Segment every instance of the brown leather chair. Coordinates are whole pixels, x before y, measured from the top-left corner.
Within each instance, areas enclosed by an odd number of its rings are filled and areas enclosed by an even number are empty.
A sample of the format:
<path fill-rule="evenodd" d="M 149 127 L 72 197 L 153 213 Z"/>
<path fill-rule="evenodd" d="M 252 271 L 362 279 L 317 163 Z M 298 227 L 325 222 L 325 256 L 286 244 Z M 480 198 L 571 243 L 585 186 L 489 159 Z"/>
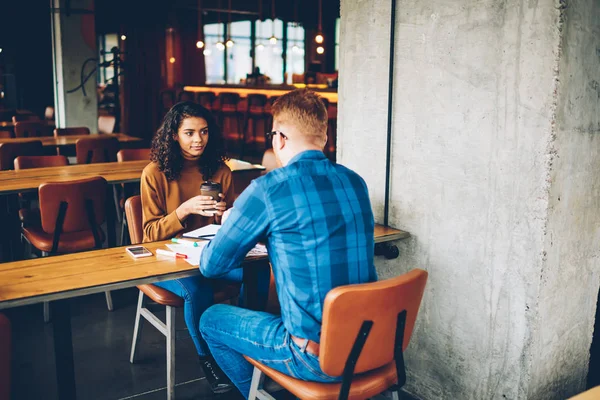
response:
<path fill-rule="evenodd" d="M 150 157 L 151 149 L 147 148 L 143 148 L 141 149 L 122 149 L 118 151 L 117 156 L 117 161 L 120 162 L 144 160 L 150 161 Z"/>
<path fill-rule="evenodd" d="M 131 364 L 135 362 L 136 345 L 141 335 L 141 329 L 144 318 L 166 336 L 167 344 L 167 396 L 169 400 L 174 399 L 175 379 L 175 309 L 183 307 L 183 299 L 164 289 L 151 284 L 137 286 L 140 291 L 136 315 L 130 359 Z M 134 196 L 127 199 L 125 203 L 125 211 L 132 244 L 142 243 L 143 238 L 143 224 L 141 196 Z M 214 303 L 224 302 L 236 297 L 239 293 L 239 286 L 228 283 L 219 284 L 217 280 L 214 295 Z M 166 305 L 166 324 L 162 322 L 146 308 L 147 297 L 158 304 Z"/>
<path fill-rule="evenodd" d="M 4 314 L 0 314 L 0 400 L 10 400 L 10 383 L 11 347 L 11 325 L 9 320 Z"/>
<path fill-rule="evenodd" d="M 63 182 L 44 183 L 39 186 L 40 224 L 25 226 L 21 229 L 23 236 L 31 245 L 41 251 L 43 256 L 60 253 L 71 253 L 101 248 L 104 238 L 104 233 L 101 228 L 106 219 L 106 180 L 100 176 L 85 179 Z M 45 322 L 49 320 L 49 308 L 45 302 L 44 307 Z M 106 292 L 108 307 L 112 311 L 112 301 L 110 297 L 110 292 Z"/>
<path fill-rule="evenodd" d="M 40 119 L 37 115 L 29 113 L 25 113 L 23 114 L 16 114 L 12 116 L 12 122 L 16 124 L 17 122 L 32 121 L 39 121 Z"/>
<path fill-rule="evenodd" d="M 19 156 L 36 156 L 43 155 L 43 147 L 41 141 L 37 140 L 32 140 L 32 141 L 12 143 L 10 142 L 0 143 L 0 170 L 11 170 L 14 166 L 14 159 Z"/>
<path fill-rule="evenodd" d="M 114 162 L 117 160 L 117 153 L 119 150 L 120 145 L 118 139 L 114 137 L 95 137 L 91 136 L 88 138 L 81 138 L 76 141 L 76 158 L 78 164 L 86 164 L 95 163 Z"/>
<path fill-rule="evenodd" d="M 89 128 L 85 127 L 72 127 L 68 128 L 58 128 L 54 129 L 54 137 L 65 136 L 83 135 L 87 135 L 91 134 Z"/>
<path fill-rule="evenodd" d="M 115 116 L 109 115 L 102 115 L 98 117 L 98 133 L 102 134 L 106 134 L 113 133 L 115 128 L 116 120 Z"/>
<path fill-rule="evenodd" d="M 300 399 L 368 399 L 391 388 L 397 400 L 399 390 L 404 384 L 406 379 L 403 354 L 409 343 L 420 305 L 428 275 L 425 270 L 415 269 L 396 278 L 371 283 L 342 286 L 333 289 L 327 294 L 324 305 L 322 330 L 320 344 L 310 342 L 306 350 L 318 354 L 321 370 L 331 376 L 342 376 L 342 382 L 333 384 L 302 381 L 288 376 L 247 357 L 245 358 L 255 367 L 250 391 L 249 399 L 271 398 L 262 388 L 265 374 Z"/>
<path fill-rule="evenodd" d="M 272 148 L 268 148 L 270 149 L 265 150 L 261 163 L 266 169 L 263 171 L 263 175 L 277 168 L 278 168 L 277 163 L 277 161 L 274 152 Z"/>
<path fill-rule="evenodd" d="M 46 122 L 37 120 L 31 120 L 29 121 L 16 122 L 14 125 L 14 129 L 15 137 L 18 138 L 38 137 L 47 136 L 52 136 L 52 128 L 48 126 Z"/>

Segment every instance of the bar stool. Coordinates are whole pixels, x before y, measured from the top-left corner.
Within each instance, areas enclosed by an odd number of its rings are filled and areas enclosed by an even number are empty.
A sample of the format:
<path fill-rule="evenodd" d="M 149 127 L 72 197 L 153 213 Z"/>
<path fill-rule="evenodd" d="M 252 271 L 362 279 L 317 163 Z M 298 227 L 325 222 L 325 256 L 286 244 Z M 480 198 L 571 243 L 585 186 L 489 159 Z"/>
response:
<path fill-rule="evenodd" d="M 178 100 L 180 102 L 188 101 L 193 102 L 195 102 L 195 97 L 193 92 L 185 91 L 183 91 L 179 93 Z"/>
<path fill-rule="evenodd" d="M 239 94 L 235 93 L 221 93 L 218 97 L 216 102 L 219 108 L 218 114 L 219 122 L 225 138 L 237 142 L 243 139 L 243 132 L 241 124 L 241 120 L 243 117 L 243 113 L 238 110 L 238 104 L 240 100 Z M 233 124 L 235 128 L 231 128 Z"/>
<path fill-rule="evenodd" d="M 303 399 L 367 399 L 389 389 L 393 391 L 393 398 L 398 399 L 400 388 L 404 385 L 406 378 L 403 354 L 409 343 L 424 291 L 428 275 L 425 270 L 415 269 L 407 273 L 392 279 L 369 283 L 341 286 L 333 289 L 326 295 L 323 311 L 323 321 L 319 344 L 309 342 L 312 347 L 307 349 L 318 357 L 321 370 L 331 376 L 342 376 L 342 383 L 322 383 L 303 381 L 286 375 L 248 357 L 244 357 L 255 367 L 248 399 L 274 399 L 263 389 L 264 377 L 268 376 L 297 397 Z M 301 345 L 291 338 L 291 346 Z"/>
<path fill-rule="evenodd" d="M 106 220 L 106 193 L 107 181 L 101 177 L 91 177 L 93 178 L 63 182 L 55 182 L 40 184 L 38 191 L 39 195 L 40 217 L 39 225 L 33 224 L 22 227 L 22 233 L 25 239 L 35 248 L 41 251 L 43 256 L 77 252 L 101 248 L 104 238 L 104 233 L 100 227 Z M 44 307 L 44 320 L 48 323 L 50 316 L 49 304 L 45 302 Z M 113 310 L 111 294 L 107 290 L 106 295 L 108 310 Z"/>
<path fill-rule="evenodd" d="M 214 92 L 208 91 L 204 91 L 206 92 L 198 92 L 197 97 L 197 102 L 201 105 L 207 109 L 211 111 L 217 111 L 217 108 L 214 103 L 215 103 L 216 96 Z"/>
<path fill-rule="evenodd" d="M 52 136 L 52 129 L 46 122 L 39 120 L 31 120 L 27 121 L 15 122 L 14 127 L 15 138 L 41 137 L 46 136 Z"/>
<path fill-rule="evenodd" d="M 259 143 L 265 144 L 265 136 L 262 134 L 268 130 L 267 123 L 269 116 L 265 111 L 265 108 L 267 104 L 267 96 L 260 94 L 249 94 L 247 97 L 247 108 L 245 113 L 244 136 L 240 157 L 243 158 L 245 147 L 249 145 L 251 146 L 255 146 Z M 260 125 L 260 129 L 256 128 Z"/>
<path fill-rule="evenodd" d="M 143 323 L 145 319 L 166 337 L 167 346 L 166 350 L 167 368 L 167 400 L 173 400 L 175 395 L 175 342 L 176 336 L 175 323 L 176 309 L 183 307 L 183 299 L 164 289 L 151 284 L 137 286 L 140 291 L 134 327 L 133 339 L 130 356 L 130 363 L 135 363 L 136 346 L 140 340 Z M 141 196 L 134 196 L 127 199 L 125 203 L 125 211 L 132 244 L 141 243 L 143 238 L 143 224 Z M 239 285 L 221 284 L 214 292 L 214 303 L 220 303 L 231 299 L 239 295 Z M 147 307 L 148 298 L 158 304 L 166 306 L 166 323 L 161 322 Z"/>

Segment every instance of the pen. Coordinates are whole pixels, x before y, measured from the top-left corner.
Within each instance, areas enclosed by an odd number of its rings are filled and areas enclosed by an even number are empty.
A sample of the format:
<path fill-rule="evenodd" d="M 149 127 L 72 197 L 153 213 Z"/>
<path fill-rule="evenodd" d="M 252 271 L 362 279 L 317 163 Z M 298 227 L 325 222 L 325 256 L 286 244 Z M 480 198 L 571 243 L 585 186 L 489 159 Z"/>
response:
<path fill-rule="evenodd" d="M 173 238 L 170 240 L 174 243 L 176 243 L 188 246 L 197 247 L 198 247 L 198 243 L 194 241 L 178 238 Z"/>
<path fill-rule="evenodd" d="M 165 256 L 169 256 L 177 258 L 182 258 L 186 259 L 187 257 L 187 255 L 180 253 L 178 253 L 161 249 L 157 249 L 156 252 L 156 254 L 164 255 Z"/>
<path fill-rule="evenodd" d="M 204 235 L 201 235 L 196 238 L 202 239 L 213 238 L 215 237 L 215 234 L 208 234 Z"/>

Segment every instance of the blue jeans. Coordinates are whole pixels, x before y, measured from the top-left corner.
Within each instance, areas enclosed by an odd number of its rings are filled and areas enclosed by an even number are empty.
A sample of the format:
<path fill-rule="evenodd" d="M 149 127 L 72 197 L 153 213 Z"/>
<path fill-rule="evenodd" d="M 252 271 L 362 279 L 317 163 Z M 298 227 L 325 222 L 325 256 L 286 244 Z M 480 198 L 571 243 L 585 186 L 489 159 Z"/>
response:
<path fill-rule="evenodd" d="M 200 320 L 200 330 L 204 339 L 208 345 L 213 356 L 221 368 L 236 386 L 244 397 L 248 398 L 252 378 L 253 366 L 244 359 L 244 354 L 280 372 L 301 380 L 331 383 L 341 381 L 341 377 L 332 377 L 325 374 L 320 368 L 318 357 L 308 353 L 294 342 L 283 325 L 281 317 L 264 312 L 248 310 L 233 306 L 218 303 L 204 312 Z"/>

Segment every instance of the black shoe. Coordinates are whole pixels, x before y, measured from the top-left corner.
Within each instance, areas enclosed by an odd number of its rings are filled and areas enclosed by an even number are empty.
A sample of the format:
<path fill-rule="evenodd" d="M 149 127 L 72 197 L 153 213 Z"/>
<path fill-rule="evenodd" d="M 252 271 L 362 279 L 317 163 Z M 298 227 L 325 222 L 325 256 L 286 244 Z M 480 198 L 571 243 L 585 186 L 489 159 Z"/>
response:
<path fill-rule="evenodd" d="M 200 357 L 200 362 L 206 378 L 214 394 L 220 394 L 225 393 L 231 390 L 234 386 L 231 382 L 227 376 L 221 369 L 211 355 L 206 357 Z"/>

